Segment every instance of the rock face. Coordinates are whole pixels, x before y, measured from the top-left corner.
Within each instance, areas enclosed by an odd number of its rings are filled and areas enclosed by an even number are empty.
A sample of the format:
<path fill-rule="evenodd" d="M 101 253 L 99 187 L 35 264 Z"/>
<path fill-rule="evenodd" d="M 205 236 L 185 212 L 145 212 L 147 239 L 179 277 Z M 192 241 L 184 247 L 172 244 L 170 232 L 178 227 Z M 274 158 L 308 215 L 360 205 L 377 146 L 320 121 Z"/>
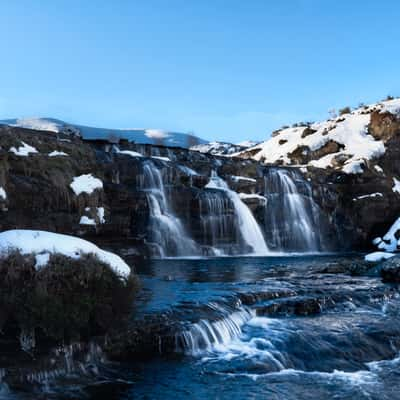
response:
<path fill-rule="evenodd" d="M 349 173 L 333 168 L 318 168 L 313 165 L 282 167 L 290 172 L 292 182 L 273 192 L 268 183 L 269 171 L 276 166 L 262 164 L 256 160 L 231 157 L 221 157 L 180 148 L 135 144 L 122 140 L 117 144 L 104 140 L 84 140 L 74 135 L 4 126 L 0 127 L 0 230 L 19 228 L 39 229 L 86 237 L 123 255 L 135 258 L 159 255 L 180 255 L 177 235 L 187 238 L 186 248 L 194 244 L 200 253 L 208 254 L 217 248 L 229 254 L 240 252 L 242 239 L 234 205 L 225 192 L 205 188 L 212 171 L 216 171 L 249 207 L 262 229 L 268 246 L 274 251 L 277 241 L 272 237 L 271 218 L 277 213 L 271 211 L 274 195 L 289 198 L 294 189 L 303 213 L 312 215 L 311 228 L 323 226 L 321 231 L 325 244 L 316 250 L 368 249 L 373 238 L 382 234 L 400 214 L 399 193 L 393 189 L 400 170 L 397 160 L 400 148 L 398 119 L 390 113 L 371 111 L 370 135 L 385 140 L 385 152 L 380 157 L 364 161 L 362 173 Z M 311 158 L 328 156 L 341 150 L 343 146 L 329 139 L 319 150 L 297 151 L 296 161 L 303 163 Z M 71 186 L 73 179 L 87 174 L 101 181 L 102 187 L 75 193 Z M 302 128 L 306 140 L 316 133 L 311 127 Z M 301 218 L 296 213 L 290 218 Z M 293 221 L 286 221 L 289 227 Z"/>

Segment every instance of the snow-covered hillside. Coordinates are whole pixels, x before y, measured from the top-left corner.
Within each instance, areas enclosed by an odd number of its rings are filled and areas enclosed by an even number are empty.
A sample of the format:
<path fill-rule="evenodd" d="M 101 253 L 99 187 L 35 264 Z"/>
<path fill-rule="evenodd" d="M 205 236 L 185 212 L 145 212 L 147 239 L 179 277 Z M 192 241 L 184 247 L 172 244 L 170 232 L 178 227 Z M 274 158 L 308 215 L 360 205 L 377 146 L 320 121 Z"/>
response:
<path fill-rule="evenodd" d="M 231 155 L 242 151 L 250 147 L 255 145 L 257 143 L 250 141 L 246 141 L 236 144 L 229 143 L 225 142 L 220 142 L 215 141 L 207 143 L 192 146 L 190 148 L 191 150 L 198 151 L 202 153 L 209 153 L 213 155 Z"/>
<path fill-rule="evenodd" d="M 382 114 L 387 113 L 395 115 L 400 114 L 400 99 L 392 99 L 368 106 L 363 106 L 353 111 L 325 121 L 303 126 L 298 126 L 277 131 L 270 139 L 256 146 L 250 148 L 235 155 L 247 158 L 251 158 L 269 164 L 277 163 L 288 165 L 308 165 L 321 168 L 335 168 L 347 173 L 361 173 L 366 161 L 379 157 L 385 152 L 385 146 L 384 139 L 380 140 L 372 135 L 369 129 L 372 113 L 376 112 Z"/>
<path fill-rule="evenodd" d="M 143 144 L 159 144 L 167 146 L 187 148 L 196 144 L 202 144 L 207 142 L 195 136 L 185 133 L 173 132 L 157 129 L 113 129 L 92 127 L 80 125 L 72 124 L 57 119 L 49 118 L 25 118 L 23 119 L 9 119 L 0 121 L 0 124 L 4 124 L 14 126 L 30 129 L 58 132 L 64 131 L 81 135 L 86 139 L 123 138 Z"/>

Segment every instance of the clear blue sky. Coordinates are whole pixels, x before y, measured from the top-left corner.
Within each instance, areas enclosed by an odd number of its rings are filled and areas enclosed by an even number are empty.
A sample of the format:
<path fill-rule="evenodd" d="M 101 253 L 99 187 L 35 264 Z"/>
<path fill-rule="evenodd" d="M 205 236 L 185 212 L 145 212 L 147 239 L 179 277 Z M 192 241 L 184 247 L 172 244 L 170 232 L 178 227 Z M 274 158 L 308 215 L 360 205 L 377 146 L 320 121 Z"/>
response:
<path fill-rule="evenodd" d="M 224 140 L 236 142 L 246 139 L 264 140 L 272 130 L 286 123 L 326 118 L 328 109 L 378 100 L 389 94 L 400 95 L 400 2 L 360 0 L 289 0 L 285 1 L 251 0 L 185 0 L 143 1 L 3 0 L 1 6 L 0 41 L 1 48 L 0 71 L 0 119 L 13 117 L 50 116 L 81 124 L 116 128 L 147 127 L 192 132 L 208 140 Z"/>

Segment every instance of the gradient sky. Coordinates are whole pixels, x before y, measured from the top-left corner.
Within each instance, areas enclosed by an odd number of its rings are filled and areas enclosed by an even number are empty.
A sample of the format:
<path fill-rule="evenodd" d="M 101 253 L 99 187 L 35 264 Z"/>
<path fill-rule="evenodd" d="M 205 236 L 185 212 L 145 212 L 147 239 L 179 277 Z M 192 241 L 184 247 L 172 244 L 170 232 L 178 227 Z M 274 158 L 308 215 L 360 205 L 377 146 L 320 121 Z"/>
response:
<path fill-rule="evenodd" d="M 400 95 L 400 23 L 400 1 L 346 0 L 289 0 L 285 1 L 251 0 L 160 0 L 124 1 L 2 0 L 0 15 L 0 119 L 18 117 L 49 116 L 76 123 L 103 127 L 124 128 L 147 127 L 194 133 L 208 140 L 241 141 L 245 139 L 263 140 L 275 129 L 282 125 L 304 120 L 326 119 L 329 109 L 377 101 L 389 94 Z"/>

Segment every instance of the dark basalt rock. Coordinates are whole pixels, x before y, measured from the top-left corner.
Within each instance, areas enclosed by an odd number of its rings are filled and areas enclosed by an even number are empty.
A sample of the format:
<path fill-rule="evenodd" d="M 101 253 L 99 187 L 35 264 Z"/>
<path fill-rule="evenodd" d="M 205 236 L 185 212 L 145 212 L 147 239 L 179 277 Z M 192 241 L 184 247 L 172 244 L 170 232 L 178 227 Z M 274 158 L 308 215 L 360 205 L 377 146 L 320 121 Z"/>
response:
<path fill-rule="evenodd" d="M 34 228 L 88 237 L 99 244 L 111 237 L 117 242 L 130 243 L 133 247 L 129 250 L 125 244 L 123 250 L 147 255 L 146 247 L 149 206 L 146 196 L 140 189 L 140 177 L 143 173 L 143 163 L 150 159 L 160 169 L 172 208 L 192 237 L 202 245 L 207 246 L 211 243 L 201 231 L 199 216 L 199 202 L 212 170 L 216 170 L 221 177 L 225 179 L 233 190 L 247 194 L 264 192 L 264 177 L 270 167 L 252 160 L 230 157 L 220 157 L 180 148 L 167 148 L 162 146 L 133 144 L 124 141 L 119 144 L 122 149 L 139 152 L 147 157 L 138 158 L 116 153 L 113 149 L 114 144 L 105 140 L 97 141 L 84 140 L 75 136 L 3 126 L 0 129 L 0 185 L 6 190 L 7 199 L 0 198 L 0 230 L 19 228 Z M 311 186 L 313 197 L 329 224 L 325 239 L 335 249 L 370 250 L 372 238 L 383 235 L 400 213 L 400 204 L 397 193 L 393 193 L 393 177 L 400 177 L 400 166 L 397 161 L 400 148 L 398 120 L 393 116 L 376 112 L 371 115 L 370 132 L 377 138 L 385 138 L 386 151 L 382 158 L 366 164 L 364 174 L 350 175 L 337 170 L 312 168 L 301 169 L 301 173 Z M 69 186 L 74 176 L 90 173 L 103 181 L 104 190 L 97 190 L 90 194 L 75 195 Z M 296 149 L 297 162 L 302 163 L 339 150 L 340 144 L 330 141 L 315 153 L 305 149 Z M 86 215 L 96 220 L 96 207 L 105 208 L 105 224 L 97 223 L 97 227 L 80 225 L 80 217 Z M 265 218 L 264 205 L 260 200 L 245 199 L 262 227 Z M 23 141 L 36 148 L 39 152 L 25 157 L 21 157 L 9 152 L 10 147 L 19 147 Z M 53 150 L 66 152 L 68 157 L 48 157 Z M 383 195 L 372 198 L 357 198 L 377 192 Z M 236 238 L 229 232 L 224 241 L 231 241 Z M 375 164 L 385 169 L 383 174 L 374 169 Z M 254 180 L 235 179 L 234 176 L 243 176 Z M 184 168 L 194 170 L 196 174 L 189 174 Z M 169 162 L 153 157 L 168 157 Z"/>
<path fill-rule="evenodd" d="M 386 282 L 400 283 L 400 256 L 395 256 L 385 261 L 378 266 L 383 281 Z"/>

